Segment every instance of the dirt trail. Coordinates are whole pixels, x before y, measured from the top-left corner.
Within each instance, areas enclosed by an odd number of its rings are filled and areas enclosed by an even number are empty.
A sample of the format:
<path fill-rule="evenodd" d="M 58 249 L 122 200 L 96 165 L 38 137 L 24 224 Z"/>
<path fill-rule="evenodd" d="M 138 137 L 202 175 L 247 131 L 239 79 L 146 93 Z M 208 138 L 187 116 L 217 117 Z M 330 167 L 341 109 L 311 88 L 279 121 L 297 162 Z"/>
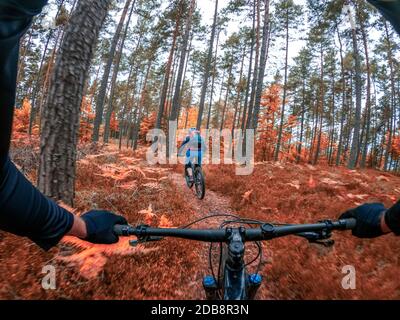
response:
<path fill-rule="evenodd" d="M 190 203 L 196 213 L 196 219 L 209 215 L 216 214 L 235 214 L 234 210 L 230 206 L 230 202 L 229 198 L 223 196 L 212 191 L 207 189 L 207 180 L 206 183 L 206 194 L 204 199 L 200 200 L 195 196 L 194 191 L 189 189 L 186 184 L 183 175 L 175 172 L 172 172 L 169 177 L 171 181 L 175 184 L 179 191 L 184 194 L 186 198 Z M 209 222 L 213 219 L 210 219 L 207 223 L 208 226 L 210 226 Z"/>
<path fill-rule="evenodd" d="M 195 214 L 190 220 L 193 221 L 209 215 L 218 214 L 236 214 L 230 206 L 230 202 L 229 198 L 207 189 L 207 181 L 206 184 L 206 194 L 203 200 L 198 200 L 193 191 L 188 188 L 184 179 L 183 175 L 175 172 L 171 172 L 169 178 L 188 201 Z M 195 273 L 193 285 L 193 289 L 191 292 L 191 298 L 196 299 L 205 299 L 204 292 L 201 284 L 203 278 L 206 274 L 210 274 L 209 263 L 209 245 L 205 243 L 197 253 L 198 267 L 194 271 Z M 218 228 L 220 223 L 225 219 L 223 218 L 213 218 L 197 223 L 193 228 Z M 218 250 L 216 245 L 214 245 L 214 260 Z M 214 269 L 218 268 L 214 261 L 214 265 Z"/>

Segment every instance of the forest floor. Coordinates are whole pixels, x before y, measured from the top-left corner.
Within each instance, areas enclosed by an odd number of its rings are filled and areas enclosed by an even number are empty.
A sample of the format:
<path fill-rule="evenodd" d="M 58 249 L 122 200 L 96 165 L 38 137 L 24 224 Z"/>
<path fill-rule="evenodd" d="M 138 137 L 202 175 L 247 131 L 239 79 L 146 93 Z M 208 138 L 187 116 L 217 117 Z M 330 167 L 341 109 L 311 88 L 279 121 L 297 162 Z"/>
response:
<path fill-rule="evenodd" d="M 131 224 L 147 223 L 153 226 L 178 227 L 211 214 L 231 214 L 272 222 L 313 222 L 328 218 L 335 219 L 345 210 L 365 202 L 381 202 L 390 207 L 400 196 L 400 177 L 375 170 L 350 170 L 342 168 L 301 164 L 265 162 L 256 164 L 253 174 L 249 176 L 236 176 L 234 165 L 208 165 L 204 167 L 207 188 L 205 199 L 201 201 L 186 187 L 181 166 L 149 166 L 145 160 L 145 149 L 119 151 L 114 145 L 102 146 L 85 145 L 79 148 L 75 212 L 79 214 L 93 208 L 106 209 L 124 215 Z M 57 247 L 45 252 L 27 240 L 0 231 L 0 299 L 204 299 L 201 281 L 203 276 L 210 273 L 208 266 L 208 244 L 174 239 L 130 247 L 126 238 L 122 238 L 118 244 L 108 246 L 91 244 L 66 236 Z M 310 244 L 301 238 L 289 237 L 263 243 L 264 253 L 260 271 L 265 280 L 258 294 L 257 299 L 400 299 L 400 283 L 398 279 L 400 268 L 398 239 L 391 235 L 369 240 L 356 239 L 348 232 L 335 232 L 335 246 L 328 248 Z M 38 158 L 38 144 L 36 140 L 21 139 L 13 142 L 13 159 L 30 180 L 35 181 Z M 56 290 L 44 290 L 40 284 L 45 274 L 41 271 L 46 264 L 56 267 Z M 356 290 L 342 289 L 342 268 L 347 265 L 355 266 L 356 273 Z M 217 227 L 223 219 L 215 218 L 199 223 L 193 227 Z M 255 253 L 254 246 L 249 244 L 247 262 L 253 259 Z M 249 270 L 256 270 L 254 264 Z"/>

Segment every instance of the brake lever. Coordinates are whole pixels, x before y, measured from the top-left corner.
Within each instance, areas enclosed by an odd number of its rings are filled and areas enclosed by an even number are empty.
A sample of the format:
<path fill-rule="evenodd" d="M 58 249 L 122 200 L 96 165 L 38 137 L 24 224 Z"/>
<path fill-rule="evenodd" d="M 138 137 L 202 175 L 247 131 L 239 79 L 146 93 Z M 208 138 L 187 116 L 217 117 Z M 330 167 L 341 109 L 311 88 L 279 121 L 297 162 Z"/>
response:
<path fill-rule="evenodd" d="M 334 240 L 330 239 L 331 235 L 331 231 L 325 229 L 319 232 L 307 232 L 296 234 L 299 236 L 304 238 L 308 240 L 309 243 L 312 243 L 322 245 L 326 247 L 330 247 L 334 245 Z"/>
<path fill-rule="evenodd" d="M 326 247 L 332 247 L 334 245 L 335 241 L 331 239 L 326 239 L 328 240 L 309 240 L 309 243 L 312 243 L 325 246 Z"/>
<path fill-rule="evenodd" d="M 156 236 L 146 236 L 144 237 L 139 238 L 136 240 L 131 240 L 129 241 L 129 245 L 135 247 L 140 244 L 146 243 L 147 242 L 151 242 L 160 241 L 164 239 L 164 237 Z"/>

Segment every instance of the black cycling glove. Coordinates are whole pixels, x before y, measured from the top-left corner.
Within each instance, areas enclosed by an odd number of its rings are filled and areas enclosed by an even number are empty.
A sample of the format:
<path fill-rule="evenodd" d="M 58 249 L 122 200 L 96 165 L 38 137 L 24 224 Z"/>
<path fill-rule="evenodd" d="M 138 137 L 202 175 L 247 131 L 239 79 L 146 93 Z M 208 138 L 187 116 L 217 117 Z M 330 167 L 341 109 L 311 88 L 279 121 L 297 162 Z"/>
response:
<path fill-rule="evenodd" d="M 382 230 L 381 225 L 382 214 L 385 214 L 386 209 L 382 203 L 372 203 L 368 204 L 364 204 L 356 208 L 347 211 L 341 215 L 339 219 L 347 219 L 352 218 L 356 219 L 356 227 L 352 230 L 352 234 L 360 238 L 372 238 L 380 236 L 384 234 Z"/>
<path fill-rule="evenodd" d="M 112 213 L 107 211 L 99 211 L 93 210 L 86 213 L 81 216 L 85 223 L 87 228 L 87 236 L 85 240 L 93 243 L 102 244 L 110 244 L 118 242 L 118 236 L 114 233 L 113 228 L 116 224 L 128 224 L 127 220 L 123 217 Z"/>

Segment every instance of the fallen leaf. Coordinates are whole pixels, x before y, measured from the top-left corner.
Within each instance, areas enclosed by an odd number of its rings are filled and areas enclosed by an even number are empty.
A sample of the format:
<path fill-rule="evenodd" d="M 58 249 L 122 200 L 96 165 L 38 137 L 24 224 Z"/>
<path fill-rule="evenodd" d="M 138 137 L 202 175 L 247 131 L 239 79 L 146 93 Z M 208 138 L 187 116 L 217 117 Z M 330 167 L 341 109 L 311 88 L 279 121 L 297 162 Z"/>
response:
<path fill-rule="evenodd" d="M 300 189 L 300 182 L 299 180 L 295 180 L 290 183 L 285 184 L 287 185 L 295 188 L 298 190 Z"/>
<path fill-rule="evenodd" d="M 90 165 L 90 164 L 89 160 L 85 159 L 82 159 L 78 161 L 78 164 L 81 165 Z"/>
<path fill-rule="evenodd" d="M 351 199 L 356 199 L 363 200 L 369 196 L 370 195 L 364 194 L 355 195 L 351 193 L 349 193 L 348 192 L 347 197 Z"/>
<path fill-rule="evenodd" d="M 330 185 L 338 185 L 343 186 L 346 184 L 342 182 L 337 180 L 333 180 L 329 178 L 322 178 L 320 181 L 323 183 Z"/>
<path fill-rule="evenodd" d="M 118 185 L 118 189 L 119 188 L 126 190 L 134 190 L 137 186 L 137 182 L 135 181 L 131 181 L 120 185 Z"/>
<path fill-rule="evenodd" d="M 311 175 L 308 182 L 309 188 L 315 188 L 317 185 L 312 175 Z"/>
<path fill-rule="evenodd" d="M 172 228 L 173 226 L 170 220 L 164 215 L 162 215 L 160 219 L 159 226 L 161 228 Z"/>
<path fill-rule="evenodd" d="M 383 175 L 381 175 L 376 178 L 378 181 L 389 181 L 391 180 L 387 177 Z"/>
<path fill-rule="evenodd" d="M 156 215 L 152 210 L 152 206 L 153 205 L 149 204 L 149 207 L 146 209 L 141 210 L 137 213 L 145 215 L 144 216 L 144 218 L 145 224 L 150 225 L 152 224 L 153 220 L 153 219 Z"/>
<path fill-rule="evenodd" d="M 307 168 L 313 171 L 317 170 L 316 169 L 315 166 L 309 165 L 311 164 L 306 164 Z"/>
<path fill-rule="evenodd" d="M 253 192 L 253 188 L 252 190 L 249 190 L 245 192 L 242 196 L 242 202 L 250 202 L 251 200 L 251 196 Z"/>

